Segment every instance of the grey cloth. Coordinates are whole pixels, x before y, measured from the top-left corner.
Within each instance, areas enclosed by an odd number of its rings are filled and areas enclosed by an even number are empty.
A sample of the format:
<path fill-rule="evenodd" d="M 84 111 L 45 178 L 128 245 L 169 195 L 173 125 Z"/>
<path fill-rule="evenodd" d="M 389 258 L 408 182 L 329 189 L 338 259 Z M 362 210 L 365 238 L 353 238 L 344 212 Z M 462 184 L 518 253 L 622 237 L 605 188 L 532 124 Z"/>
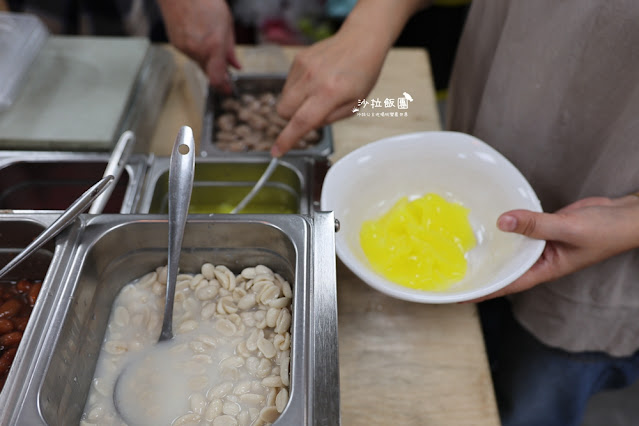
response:
<path fill-rule="evenodd" d="M 447 128 L 475 135 L 500 151 L 518 167 L 531 183 L 548 213 L 580 199 L 589 196 L 622 196 L 639 190 L 639 2 L 632 0 L 473 0 L 460 43 L 451 81 Z M 525 327 L 546 344 L 572 351 L 604 351 L 616 356 L 627 355 L 639 350 L 639 250 L 633 250 L 553 282 L 543 284 L 512 297 L 515 316 Z"/>

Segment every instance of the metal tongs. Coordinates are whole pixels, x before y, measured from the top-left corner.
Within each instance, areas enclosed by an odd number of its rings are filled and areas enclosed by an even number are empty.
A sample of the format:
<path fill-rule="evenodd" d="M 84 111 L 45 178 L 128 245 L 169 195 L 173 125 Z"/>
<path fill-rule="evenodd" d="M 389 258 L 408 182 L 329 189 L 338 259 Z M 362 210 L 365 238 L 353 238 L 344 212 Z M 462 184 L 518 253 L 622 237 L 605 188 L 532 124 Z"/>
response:
<path fill-rule="evenodd" d="M 35 252 L 51 239 L 57 235 L 76 219 L 76 217 L 80 214 L 101 194 L 112 184 L 113 176 L 109 175 L 104 177 L 90 188 L 77 199 L 48 227 L 14 258 L 0 270 L 0 279 L 11 270 L 29 256 Z"/>
<path fill-rule="evenodd" d="M 113 150 L 104 172 L 103 177 L 109 176 L 113 176 L 113 183 L 94 201 L 89 210 L 89 214 L 101 214 L 107 203 L 127 163 L 135 142 L 135 134 L 131 131 L 127 129 L 121 136 Z"/>

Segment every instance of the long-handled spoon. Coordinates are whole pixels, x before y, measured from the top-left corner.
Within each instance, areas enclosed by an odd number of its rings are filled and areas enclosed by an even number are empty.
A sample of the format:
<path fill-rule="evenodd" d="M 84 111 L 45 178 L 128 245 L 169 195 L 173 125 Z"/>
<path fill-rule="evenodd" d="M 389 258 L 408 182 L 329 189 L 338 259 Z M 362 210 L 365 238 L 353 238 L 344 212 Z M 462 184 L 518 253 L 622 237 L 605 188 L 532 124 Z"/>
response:
<path fill-rule="evenodd" d="M 163 323 L 158 343 L 173 339 L 172 325 L 175 290 L 181 249 L 193 184 L 195 152 L 193 134 L 191 128 L 185 126 L 180 129 L 171 155 L 169 175 L 169 232 L 168 251 L 167 284 Z M 115 382 L 113 399 L 115 407 L 121 417 L 129 424 L 138 424 L 141 416 L 137 401 L 131 400 L 130 396 L 132 388 L 135 384 L 135 371 L 144 366 L 144 360 L 138 358 L 125 367 Z"/>
<path fill-rule="evenodd" d="M 251 190 L 240 202 L 230 213 L 235 214 L 241 211 L 256 195 L 263 187 L 279 164 L 279 158 L 273 157 L 270 161 L 266 169 L 258 180 L 255 185 Z"/>
<path fill-rule="evenodd" d="M 172 328 L 174 298 L 180 254 L 193 185 L 195 152 L 193 134 L 191 129 L 185 126 L 181 128 L 171 155 L 169 175 L 169 199 L 168 203 L 169 213 L 169 234 L 167 280 L 166 299 L 162 328 L 159 341 L 169 340 L 173 337 Z"/>

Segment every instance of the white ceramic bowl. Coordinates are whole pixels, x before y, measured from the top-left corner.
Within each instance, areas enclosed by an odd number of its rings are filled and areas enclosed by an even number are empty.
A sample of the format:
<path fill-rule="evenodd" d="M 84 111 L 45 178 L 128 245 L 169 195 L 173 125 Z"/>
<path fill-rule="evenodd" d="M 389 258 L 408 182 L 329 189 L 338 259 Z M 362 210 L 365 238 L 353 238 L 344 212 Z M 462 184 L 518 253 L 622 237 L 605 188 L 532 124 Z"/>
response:
<path fill-rule="evenodd" d="M 508 285 L 530 268 L 543 251 L 546 242 L 498 230 L 495 223 L 501 213 L 518 208 L 541 211 L 540 203 L 534 191 L 520 172 L 502 155 L 479 139 L 463 133 L 442 131 L 413 133 L 387 138 L 366 145 L 350 153 L 331 166 L 324 180 L 321 198 L 321 208 L 326 211 L 333 211 L 341 226 L 336 236 L 336 252 L 340 259 L 361 279 L 376 289 L 396 298 L 423 303 L 446 303 L 470 300 L 492 293 Z M 470 209 L 469 218 L 478 244 L 467 254 L 468 270 L 465 278 L 443 291 L 430 291 L 416 290 L 391 282 L 372 270 L 359 242 L 359 235 L 363 221 L 379 217 L 387 211 L 403 196 L 414 199 L 431 192 L 436 193 L 451 201 L 458 202 Z"/>

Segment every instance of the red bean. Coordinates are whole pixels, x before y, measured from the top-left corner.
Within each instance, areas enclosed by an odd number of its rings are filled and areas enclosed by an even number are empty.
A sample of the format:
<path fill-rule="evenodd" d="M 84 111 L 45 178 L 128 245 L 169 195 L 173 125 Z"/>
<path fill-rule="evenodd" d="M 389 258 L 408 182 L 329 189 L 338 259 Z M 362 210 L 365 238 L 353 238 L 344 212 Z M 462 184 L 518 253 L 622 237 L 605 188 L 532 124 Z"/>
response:
<path fill-rule="evenodd" d="M 13 331 L 14 327 L 14 322 L 8 319 L 4 318 L 0 320 L 0 335 L 3 335 L 12 331 Z"/>
<path fill-rule="evenodd" d="M 27 293 L 33 284 L 30 281 L 26 280 L 20 280 L 16 285 L 16 290 L 20 293 Z"/>
<path fill-rule="evenodd" d="M 19 300 L 15 299 L 16 298 L 12 298 L 0 305 L 0 318 L 11 318 L 17 314 L 21 310 L 22 305 Z"/>
<path fill-rule="evenodd" d="M 16 330 L 24 332 L 26 328 L 29 318 L 30 317 L 17 317 L 12 319 L 13 323 L 14 326 Z"/>
<path fill-rule="evenodd" d="M 13 331 L 15 332 L 8 333 L 1 336 L 0 337 L 0 346 L 7 348 L 8 347 L 13 347 L 18 346 L 22 338 L 23 333 L 19 331 Z"/>
<path fill-rule="evenodd" d="M 27 299 L 31 307 L 35 306 L 36 301 L 42 286 L 42 283 L 35 283 L 30 289 L 27 296 Z"/>
<path fill-rule="evenodd" d="M 0 374 L 5 374 L 9 369 L 15 357 L 16 351 L 17 353 L 17 348 L 12 348 L 8 350 L 1 356 L 0 357 Z"/>

